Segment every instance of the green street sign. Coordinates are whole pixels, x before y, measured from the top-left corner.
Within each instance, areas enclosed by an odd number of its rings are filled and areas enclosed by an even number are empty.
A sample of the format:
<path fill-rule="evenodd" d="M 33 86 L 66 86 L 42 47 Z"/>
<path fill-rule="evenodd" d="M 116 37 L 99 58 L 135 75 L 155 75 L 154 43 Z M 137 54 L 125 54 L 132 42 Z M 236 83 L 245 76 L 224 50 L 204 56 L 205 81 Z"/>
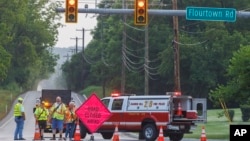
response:
<path fill-rule="evenodd" d="M 220 8 L 202 7 L 187 7 L 186 10 L 186 20 L 198 20 L 215 21 L 222 21 L 235 22 L 236 20 L 236 9 L 230 8 Z"/>

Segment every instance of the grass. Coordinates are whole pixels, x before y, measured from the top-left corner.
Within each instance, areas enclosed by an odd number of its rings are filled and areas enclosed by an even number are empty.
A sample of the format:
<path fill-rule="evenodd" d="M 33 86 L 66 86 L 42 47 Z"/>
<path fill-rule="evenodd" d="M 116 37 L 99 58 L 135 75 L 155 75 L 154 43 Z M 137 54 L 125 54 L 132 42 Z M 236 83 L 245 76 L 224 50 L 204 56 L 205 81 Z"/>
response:
<path fill-rule="evenodd" d="M 205 127 L 206 135 L 208 139 L 222 139 L 229 140 L 229 133 L 230 125 L 246 124 L 250 124 L 250 122 L 243 122 L 241 118 L 241 113 L 240 109 L 236 108 L 238 109 L 230 109 L 233 110 L 235 112 L 233 121 L 231 122 L 224 116 L 220 117 L 219 119 L 218 114 L 224 110 L 220 109 L 208 110 L 207 113 L 207 123 L 202 124 L 198 124 L 198 127 L 194 130 L 192 134 L 185 134 L 184 138 L 200 138 L 202 129 L 202 125 L 203 126 Z"/>
<path fill-rule="evenodd" d="M 102 87 L 98 86 L 90 86 L 88 87 L 79 93 L 82 94 L 83 94 L 87 96 L 88 97 L 93 93 L 95 93 L 99 98 L 103 98 L 104 96 L 103 97 L 103 92 Z M 106 89 L 105 96 L 107 96 L 105 97 L 110 96 L 111 92 L 111 91 Z"/>
<path fill-rule="evenodd" d="M 7 113 L 8 113 L 12 105 L 12 104 L 18 95 L 19 94 L 15 93 L 5 90 L 0 90 L 0 96 L 1 100 L 0 105 L 0 120 L 4 118 L 6 114 Z"/>

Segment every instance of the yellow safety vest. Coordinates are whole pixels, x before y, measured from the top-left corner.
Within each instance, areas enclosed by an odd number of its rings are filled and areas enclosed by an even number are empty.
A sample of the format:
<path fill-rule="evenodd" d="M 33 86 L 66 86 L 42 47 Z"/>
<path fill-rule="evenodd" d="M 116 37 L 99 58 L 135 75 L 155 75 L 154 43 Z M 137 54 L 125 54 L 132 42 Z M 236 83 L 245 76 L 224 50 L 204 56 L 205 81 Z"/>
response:
<path fill-rule="evenodd" d="M 49 113 L 47 109 L 45 108 L 37 107 L 39 108 L 36 108 L 35 114 L 38 119 L 36 120 L 47 120 L 48 118 Z"/>
<path fill-rule="evenodd" d="M 65 103 L 64 105 L 63 103 L 54 111 L 54 109 L 57 107 L 56 104 L 53 104 L 52 108 L 51 106 L 51 112 L 53 115 L 52 114 L 52 118 L 54 118 L 60 120 L 64 120 L 64 116 L 66 109 Z M 53 114 L 53 111 L 55 112 Z"/>
<path fill-rule="evenodd" d="M 21 110 L 22 104 L 21 103 L 17 103 L 14 107 L 14 116 L 22 116 L 22 111 Z"/>

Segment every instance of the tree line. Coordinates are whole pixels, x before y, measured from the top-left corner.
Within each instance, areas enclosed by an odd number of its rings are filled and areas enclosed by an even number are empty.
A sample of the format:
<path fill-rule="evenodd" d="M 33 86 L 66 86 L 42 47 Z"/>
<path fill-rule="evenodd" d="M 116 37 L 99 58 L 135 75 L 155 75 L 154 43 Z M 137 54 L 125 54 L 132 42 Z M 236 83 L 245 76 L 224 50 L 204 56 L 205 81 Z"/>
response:
<path fill-rule="evenodd" d="M 249 19 L 237 19 L 236 22 L 221 22 L 199 21 L 186 20 L 185 17 L 179 17 L 179 42 L 174 41 L 173 18 L 169 16 L 149 16 L 148 34 L 149 54 L 149 58 L 145 59 L 145 32 L 146 28 L 142 26 L 134 26 L 133 22 L 134 18 L 133 15 L 127 15 L 125 21 L 123 15 L 117 15 L 101 14 L 97 16 L 97 24 L 95 28 L 91 33 L 94 39 L 86 46 L 85 50 L 76 54 L 62 66 L 63 73 L 67 81 L 68 87 L 75 91 L 80 91 L 91 86 L 103 86 L 103 96 L 107 95 L 106 90 L 121 90 L 121 76 L 122 64 L 124 64 L 125 72 L 125 89 L 126 93 L 144 94 L 145 71 L 147 72 L 149 80 L 149 94 L 165 94 L 166 92 L 173 91 L 174 85 L 174 52 L 173 43 L 178 43 L 180 52 L 180 76 L 181 90 L 183 95 L 190 95 L 194 97 L 203 97 L 208 98 L 212 104 L 219 106 L 218 100 L 222 98 L 233 106 L 249 103 L 249 74 L 249 40 L 250 36 L 249 31 Z M 58 56 L 53 54 L 52 50 L 57 39 L 58 29 L 61 25 L 58 21 L 61 17 L 55 12 L 55 8 L 60 6 L 60 3 L 54 3 L 47 0 L 25 0 L 21 1 L 9 0 L 1 0 L 0 6 L 0 87 L 4 89 L 20 88 L 27 89 L 32 89 L 40 79 L 47 77 L 49 73 L 53 72 Z M 238 11 L 243 10 L 247 10 L 250 4 L 248 0 L 234 1 L 222 0 L 218 1 L 202 0 L 178 0 L 178 9 L 184 9 L 188 6 L 228 8 L 234 8 Z M 167 0 L 159 1 L 153 0 L 149 0 L 149 8 L 154 9 L 172 9 L 172 0 Z M 109 0 L 102 0 L 97 7 L 101 8 L 123 8 L 122 1 L 120 0 L 111 3 Z M 133 2 L 127 2 L 127 7 L 133 9 Z M 124 35 L 126 39 L 124 42 Z"/>
<path fill-rule="evenodd" d="M 126 70 L 125 89 L 126 93 L 144 94 L 144 78 L 145 72 L 148 72 L 150 94 L 164 94 L 169 91 L 173 91 L 174 83 L 174 51 L 173 44 L 174 40 L 173 21 L 172 17 L 168 16 L 149 16 L 148 32 L 149 37 L 148 41 L 149 45 L 149 58 L 145 61 L 145 27 L 134 26 L 133 21 L 133 15 L 126 15 L 126 22 L 123 15 L 115 15 L 103 14 L 97 16 L 97 25 L 91 33 L 93 35 L 93 39 L 83 51 L 76 54 L 68 61 L 64 64 L 62 68 L 67 80 L 69 87 L 76 90 L 81 90 L 89 86 L 101 86 L 104 88 L 103 96 L 108 95 L 104 89 L 119 90 L 121 89 L 121 74 L 122 64 L 123 62 Z M 219 22 L 186 20 L 185 17 L 179 17 L 179 39 L 178 43 L 180 52 L 180 76 L 181 90 L 183 95 L 190 95 L 194 97 L 204 97 L 209 99 L 209 108 L 213 104 L 218 106 L 219 98 L 229 99 L 233 100 L 235 96 L 241 95 L 245 97 L 249 96 L 249 84 L 247 83 L 250 77 L 246 72 L 250 62 L 247 56 L 249 53 L 249 19 L 239 19 L 235 22 Z M 178 0 L 178 9 L 184 9 L 188 6 L 228 8 L 234 8 L 238 10 L 243 10 L 248 8 L 249 4 L 247 0 L 239 1 L 229 1 L 225 0 L 215 1 L 206 0 L 202 1 L 196 0 L 188 0 L 182 1 Z M 171 0 L 164 0 L 162 1 L 149 1 L 149 8 L 156 9 L 171 9 L 172 5 Z M 104 0 L 99 5 L 100 8 L 122 8 L 122 1 L 117 1 L 113 3 Z M 239 101 L 232 102 L 229 106 L 236 106 L 245 101 L 239 97 Z M 128 8 L 133 8 L 133 3 L 127 2 Z M 243 73 L 241 77 L 239 79 L 239 73 Z M 244 84 L 235 83 L 239 81 Z M 126 35 L 126 42 L 123 40 Z M 148 66 L 145 65 L 148 60 Z M 121 47 L 125 44 L 125 48 Z"/>

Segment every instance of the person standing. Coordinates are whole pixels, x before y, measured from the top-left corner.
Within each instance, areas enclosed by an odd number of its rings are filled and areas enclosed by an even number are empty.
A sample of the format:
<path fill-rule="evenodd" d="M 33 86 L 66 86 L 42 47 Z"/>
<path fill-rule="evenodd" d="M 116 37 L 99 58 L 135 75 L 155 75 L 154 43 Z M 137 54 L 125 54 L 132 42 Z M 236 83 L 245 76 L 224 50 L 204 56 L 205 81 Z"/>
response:
<path fill-rule="evenodd" d="M 44 131 L 47 125 L 47 122 L 49 113 L 48 109 L 45 108 L 44 103 L 45 102 L 42 102 L 39 107 L 37 107 L 34 113 L 35 115 L 36 120 L 38 123 L 40 131 L 40 137 L 41 135 L 40 139 L 43 140 L 44 140 Z"/>
<path fill-rule="evenodd" d="M 65 134 L 65 141 L 69 136 L 70 141 L 73 137 L 73 136 L 75 128 L 75 124 L 77 117 L 75 113 L 75 104 L 72 100 L 69 104 L 69 106 L 66 111 L 65 116 L 66 129 Z"/>
<path fill-rule="evenodd" d="M 33 109 L 33 114 L 35 112 L 36 108 L 40 107 L 41 102 L 40 98 L 37 98 L 36 100 L 36 104 L 34 108 Z"/>
<path fill-rule="evenodd" d="M 52 128 L 53 138 L 52 136 L 51 140 L 56 140 L 56 131 L 58 128 L 59 132 L 59 140 L 63 140 L 62 136 L 63 132 L 63 126 L 65 114 L 66 110 L 67 110 L 65 104 L 61 102 L 61 97 L 57 96 L 59 97 L 56 97 L 56 101 L 52 106 L 50 110 L 50 115 L 52 119 Z"/>
<path fill-rule="evenodd" d="M 25 116 L 24 107 L 22 103 L 23 103 L 23 98 L 19 97 L 18 100 L 19 101 L 15 104 L 14 109 L 14 115 L 15 119 L 14 117 L 16 123 L 16 127 L 14 135 L 14 140 L 26 140 L 23 138 L 23 134 L 24 122 L 26 118 Z"/>

